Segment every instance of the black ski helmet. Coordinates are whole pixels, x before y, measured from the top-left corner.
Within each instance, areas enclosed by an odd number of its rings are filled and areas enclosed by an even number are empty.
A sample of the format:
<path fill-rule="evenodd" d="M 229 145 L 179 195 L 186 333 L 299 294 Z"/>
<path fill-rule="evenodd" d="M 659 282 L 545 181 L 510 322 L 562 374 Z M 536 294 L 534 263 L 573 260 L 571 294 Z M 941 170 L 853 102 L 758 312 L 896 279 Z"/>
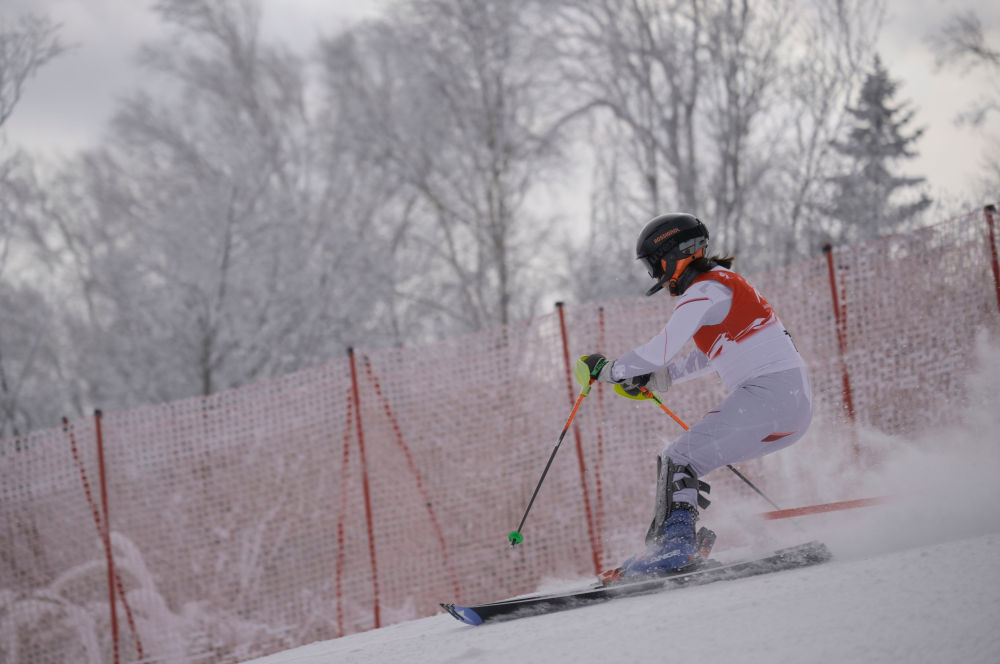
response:
<path fill-rule="evenodd" d="M 657 282 L 646 292 L 647 296 L 654 294 L 667 284 L 671 295 L 679 295 L 677 280 L 689 262 L 703 253 L 708 244 L 709 232 L 702 222 L 691 214 L 683 213 L 667 213 L 654 218 L 646 224 L 639 236 L 636 248 L 636 258 L 644 262 L 650 275 Z M 678 263 L 681 263 L 681 268 L 678 274 Z"/>

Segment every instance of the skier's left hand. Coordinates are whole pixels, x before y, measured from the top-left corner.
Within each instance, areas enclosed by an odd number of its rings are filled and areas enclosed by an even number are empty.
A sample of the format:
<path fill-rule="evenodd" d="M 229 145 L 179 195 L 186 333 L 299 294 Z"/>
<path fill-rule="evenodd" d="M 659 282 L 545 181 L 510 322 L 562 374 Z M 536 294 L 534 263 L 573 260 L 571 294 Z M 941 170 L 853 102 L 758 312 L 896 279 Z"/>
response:
<path fill-rule="evenodd" d="M 672 384 L 672 378 L 667 367 L 663 367 L 657 371 L 625 379 L 615 386 L 615 392 L 621 396 L 634 399 L 649 399 L 642 388 L 661 393 L 666 392 Z"/>
<path fill-rule="evenodd" d="M 649 381 L 652 374 L 646 374 L 626 378 L 616 382 L 615 391 L 624 396 L 632 398 L 645 398 L 641 392 L 641 388 L 645 387 Z"/>

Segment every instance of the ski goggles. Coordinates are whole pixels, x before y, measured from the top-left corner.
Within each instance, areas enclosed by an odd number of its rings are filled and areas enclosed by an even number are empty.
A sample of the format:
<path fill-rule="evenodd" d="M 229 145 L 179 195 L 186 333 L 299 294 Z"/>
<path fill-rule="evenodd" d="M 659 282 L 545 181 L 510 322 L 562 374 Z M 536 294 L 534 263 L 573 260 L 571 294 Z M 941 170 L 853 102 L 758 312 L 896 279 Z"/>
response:
<path fill-rule="evenodd" d="M 674 264 L 682 258 L 694 255 L 700 250 L 707 248 L 708 240 L 700 236 L 685 240 L 665 251 L 658 251 L 654 254 L 641 257 L 649 275 L 654 279 L 658 279 L 664 276 L 665 272 L 661 261 L 665 259 L 669 265 Z"/>

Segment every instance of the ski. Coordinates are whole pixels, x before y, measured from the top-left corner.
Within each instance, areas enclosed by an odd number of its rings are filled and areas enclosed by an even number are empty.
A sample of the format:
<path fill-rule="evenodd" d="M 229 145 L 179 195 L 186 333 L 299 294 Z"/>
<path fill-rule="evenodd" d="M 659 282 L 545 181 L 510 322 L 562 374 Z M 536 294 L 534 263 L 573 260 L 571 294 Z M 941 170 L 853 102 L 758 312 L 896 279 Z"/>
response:
<path fill-rule="evenodd" d="M 709 562 L 692 571 L 632 581 L 617 582 L 607 585 L 598 585 L 570 592 L 528 596 L 466 606 L 449 603 L 440 604 L 450 615 L 462 622 L 473 625 L 560 611 L 618 598 L 648 594 L 668 587 L 701 585 L 718 581 L 736 579 L 814 565 L 828 561 L 832 555 L 825 545 L 817 541 L 807 543 L 775 551 L 761 556 L 728 563 Z"/>

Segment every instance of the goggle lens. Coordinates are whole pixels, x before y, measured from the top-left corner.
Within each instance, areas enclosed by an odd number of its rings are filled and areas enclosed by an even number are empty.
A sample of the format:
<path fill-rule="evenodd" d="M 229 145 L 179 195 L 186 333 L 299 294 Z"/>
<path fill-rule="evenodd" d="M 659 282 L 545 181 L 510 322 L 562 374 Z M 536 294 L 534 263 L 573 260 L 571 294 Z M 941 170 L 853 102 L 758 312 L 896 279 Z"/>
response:
<path fill-rule="evenodd" d="M 662 267 L 658 258 L 651 256 L 647 256 L 642 259 L 646 266 L 647 271 L 651 278 L 657 279 L 663 275 Z"/>

